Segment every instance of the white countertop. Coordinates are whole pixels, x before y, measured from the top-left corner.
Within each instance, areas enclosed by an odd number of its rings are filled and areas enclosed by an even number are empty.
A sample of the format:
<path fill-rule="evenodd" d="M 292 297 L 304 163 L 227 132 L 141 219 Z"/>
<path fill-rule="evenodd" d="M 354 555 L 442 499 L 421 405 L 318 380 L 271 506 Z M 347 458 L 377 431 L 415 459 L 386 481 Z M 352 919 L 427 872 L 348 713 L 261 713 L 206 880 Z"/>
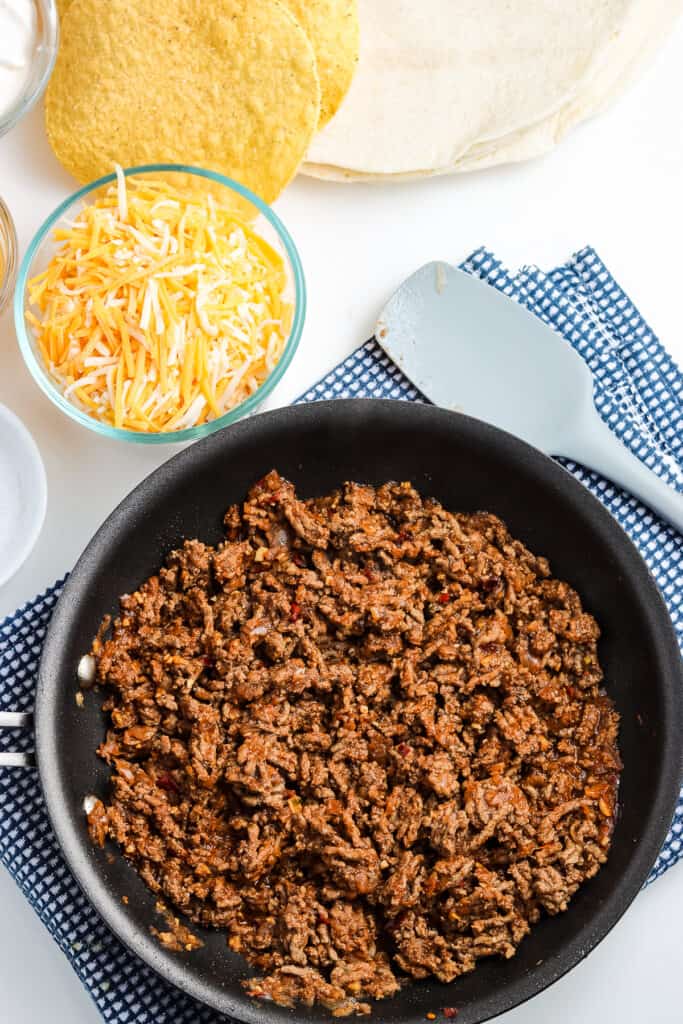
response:
<path fill-rule="evenodd" d="M 550 267 L 587 243 L 594 246 L 679 362 L 683 363 L 680 286 L 683 279 L 683 26 L 681 22 L 655 65 L 616 107 L 576 132 L 551 156 L 529 164 L 458 177 L 391 186 L 335 185 L 299 178 L 276 205 L 299 246 L 308 282 L 310 310 L 299 353 L 267 406 L 285 405 L 371 334 L 375 316 L 393 289 L 420 264 L 438 258 L 455 262 L 483 243 L 514 267 L 527 261 Z M 50 494 L 45 529 L 30 559 L 0 591 L 0 618 L 68 571 L 101 520 L 132 487 L 174 451 L 108 442 L 63 417 L 40 393 L 22 364 L 8 312 L 0 320 L 0 399 L 25 421 L 43 452 Z M 503 1024 L 642 1024 L 680 1024 L 680 971 L 683 960 L 683 864 L 641 895 L 620 925 L 578 969 L 529 1004 L 498 1019 Z M 96 1024 L 100 1018 L 69 966 L 5 872 L 0 872 L 0 1019 L 12 1024 Z M 0 191 L 16 219 L 22 253 L 39 224 L 75 186 L 53 157 L 42 132 L 42 112 L 37 110 L 0 142 Z"/>

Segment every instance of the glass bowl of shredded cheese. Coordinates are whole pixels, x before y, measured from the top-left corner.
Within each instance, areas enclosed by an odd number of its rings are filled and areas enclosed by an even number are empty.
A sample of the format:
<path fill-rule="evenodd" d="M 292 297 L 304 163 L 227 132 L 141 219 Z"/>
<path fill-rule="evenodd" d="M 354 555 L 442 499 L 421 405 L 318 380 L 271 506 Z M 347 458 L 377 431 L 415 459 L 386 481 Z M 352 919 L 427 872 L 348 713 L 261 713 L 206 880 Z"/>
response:
<path fill-rule="evenodd" d="M 253 412 L 281 379 L 297 348 L 305 317 L 305 285 L 300 259 L 289 233 L 274 212 L 249 190 L 217 173 L 191 167 L 161 164 L 116 171 L 75 193 L 58 208 L 38 231 L 21 265 L 15 296 L 15 323 L 20 346 L 28 368 L 43 391 L 62 411 L 83 425 L 106 436 L 144 443 L 165 443 L 195 440 Z"/>

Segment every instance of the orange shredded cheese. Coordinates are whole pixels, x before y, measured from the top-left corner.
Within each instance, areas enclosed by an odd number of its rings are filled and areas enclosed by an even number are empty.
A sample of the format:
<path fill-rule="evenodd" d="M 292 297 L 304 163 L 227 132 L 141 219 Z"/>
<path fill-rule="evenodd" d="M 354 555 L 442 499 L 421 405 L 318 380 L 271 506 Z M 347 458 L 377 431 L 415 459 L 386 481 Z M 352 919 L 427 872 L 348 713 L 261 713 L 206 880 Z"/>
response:
<path fill-rule="evenodd" d="M 291 326 L 293 309 L 286 299 L 287 278 L 283 258 L 240 216 L 206 192 L 181 190 L 162 179 L 127 177 L 117 169 L 117 182 L 84 209 L 73 222 L 54 231 L 54 238 L 62 244 L 45 270 L 30 281 L 28 317 L 48 371 L 66 397 L 81 410 L 113 426 L 135 431 L 164 432 L 180 430 L 217 418 L 246 399 L 261 386 L 280 359 Z"/>

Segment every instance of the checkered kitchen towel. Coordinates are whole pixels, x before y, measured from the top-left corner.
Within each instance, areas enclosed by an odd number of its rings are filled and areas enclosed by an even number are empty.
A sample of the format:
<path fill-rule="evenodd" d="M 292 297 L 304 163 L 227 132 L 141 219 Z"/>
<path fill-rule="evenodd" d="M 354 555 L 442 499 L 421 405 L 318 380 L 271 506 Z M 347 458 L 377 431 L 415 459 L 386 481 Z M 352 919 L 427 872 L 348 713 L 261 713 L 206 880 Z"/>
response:
<path fill-rule="evenodd" d="M 683 492 L 683 376 L 593 250 L 586 249 L 549 274 L 531 266 L 512 276 L 491 253 L 479 250 L 464 264 L 465 268 L 518 300 L 561 332 L 585 359 L 594 374 L 596 402 L 602 416 L 622 440 L 665 480 Z M 122 1024 L 216 1024 L 222 1019 L 163 981 L 124 948 L 99 919 L 77 887 L 61 855 L 49 825 L 35 771 L 0 769 L 0 857 L 71 963 L 107 1021 Z M 569 463 L 568 468 L 606 505 L 635 541 L 663 592 L 683 649 L 683 538 L 636 501 L 596 475 Z M 0 624 L 0 710 L 28 710 L 32 707 L 36 672 L 42 641 L 62 583 L 57 584 Z M 373 341 L 369 341 L 306 393 L 299 401 L 347 397 L 370 397 L 420 401 L 421 397 Z M 650 879 L 654 880 L 683 856 L 683 798 Z M 0 749 L 17 748 L 17 736 L 0 733 Z M 19 740 L 30 750 L 29 736 Z"/>

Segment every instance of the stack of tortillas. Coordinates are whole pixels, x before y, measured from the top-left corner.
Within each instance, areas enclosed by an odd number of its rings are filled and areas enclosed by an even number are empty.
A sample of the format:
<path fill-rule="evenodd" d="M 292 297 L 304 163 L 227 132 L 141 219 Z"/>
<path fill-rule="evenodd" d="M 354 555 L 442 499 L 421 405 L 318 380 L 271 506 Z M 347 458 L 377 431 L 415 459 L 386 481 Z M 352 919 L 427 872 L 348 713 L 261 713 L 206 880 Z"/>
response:
<path fill-rule="evenodd" d="M 126 167 L 157 162 L 191 164 L 217 171 L 246 185 L 267 201 L 273 201 L 297 171 L 316 132 L 335 114 L 350 84 L 357 64 L 359 31 L 354 0 L 74 0 L 57 0 L 60 16 L 60 48 L 45 100 L 47 136 L 58 159 L 79 181 L 86 182 L 111 172 L 116 163 Z"/>
<path fill-rule="evenodd" d="M 340 110 L 312 142 L 303 169 L 306 174 L 338 180 L 404 179 L 469 170 L 537 156 L 551 149 L 569 129 L 610 103 L 633 79 L 666 36 L 683 7 L 683 0 L 489 0 L 359 0 L 361 39 L 360 59 L 354 80 Z"/>

